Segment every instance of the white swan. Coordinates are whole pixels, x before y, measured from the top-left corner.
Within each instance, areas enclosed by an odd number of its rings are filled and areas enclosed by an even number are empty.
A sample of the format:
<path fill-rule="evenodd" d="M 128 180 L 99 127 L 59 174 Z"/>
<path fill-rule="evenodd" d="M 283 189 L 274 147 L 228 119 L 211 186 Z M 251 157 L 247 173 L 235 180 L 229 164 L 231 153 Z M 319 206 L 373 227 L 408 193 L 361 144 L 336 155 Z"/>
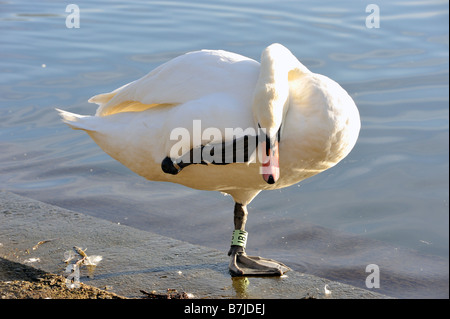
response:
<path fill-rule="evenodd" d="M 249 256 L 245 253 L 247 206 L 261 190 L 275 189 L 290 186 L 334 166 L 348 154 L 356 143 L 360 128 L 360 119 L 356 105 L 344 89 L 328 77 L 313 73 L 300 63 L 288 49 L 279 44 L 272 44 L 263 50 L 260 63 L 240 55 L 224 51 L 203 50 L 182 55 L 160 66 L 145 76 L 112 92 L 95 96 L 89 100 L 99 105 L 95 116 L 83 116 L 59 110 L 64 122 L 74 129 L 85 130 L 105 152 L 138 174 L 150 180 L 178 183 L 195 189 L 220 191 L 231 195 L 235 202 L 234 219 L 235 229 L 229 254 L 231 258 L 229 269 L 233 275 L 263 274 L 267 275 L 282 274 L 290 268 L 273 260 Z M 234 154 L 225 153 L 234 142 L 237 146 Z M 238 152 L 245 152 L 244 159 L 238 160 Z M 258 153 L 251 147 L 256 140 Z"/>

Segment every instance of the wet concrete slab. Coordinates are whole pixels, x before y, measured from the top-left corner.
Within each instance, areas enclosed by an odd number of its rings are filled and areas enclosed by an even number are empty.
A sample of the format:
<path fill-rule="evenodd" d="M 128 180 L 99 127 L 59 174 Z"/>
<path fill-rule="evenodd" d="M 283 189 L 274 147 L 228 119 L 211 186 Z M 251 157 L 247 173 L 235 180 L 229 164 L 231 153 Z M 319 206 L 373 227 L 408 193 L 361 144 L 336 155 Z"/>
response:
<path fill-rule="evenodd" d="M 24 264 L 52 273 L 74 277 L 74 273 L 70 274 L 64 261 L 75 246 L 84 249 L 87 256 L 102 256 L 101 260 L 89 277 L 87 266 L 79 268 L 80 281 L 86 284 L 113 292 L 120 295 L 133 298 L 143 298 L 141 290 L 163 294 L 173 290 L 190 294 L 195 298 L 230 299 L 291 299 L 314 298 L 388 298 L 382 294 L 299 272 L 290 271 L 284 277 L 231 277 L 228 271 L 228 258 L 225 253 L 211 248 L 195 245 L 89 216 L 79 212 L 75 212 L 27 198 L 8 192 L 0 191 L 0 258 Z M 74 252 L 75 258 L 68 264 L 74 263 L 80 256 Z"/>

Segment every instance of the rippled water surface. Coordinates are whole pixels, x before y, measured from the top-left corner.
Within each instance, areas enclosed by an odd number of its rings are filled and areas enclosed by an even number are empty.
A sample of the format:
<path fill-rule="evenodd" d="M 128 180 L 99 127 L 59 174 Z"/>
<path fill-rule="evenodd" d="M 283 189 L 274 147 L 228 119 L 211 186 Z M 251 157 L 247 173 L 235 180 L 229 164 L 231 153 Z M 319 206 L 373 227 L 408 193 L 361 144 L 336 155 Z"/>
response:
<path fill-rule="evenodd" d="M 182 53 L 205 48 L 230 50 L 259 60 L 261 49 L 275 41 L 284 44 L 312 71 L 324 74 L 338 81 L 353 97 L 360 110 L 362 125 L 359 141 L 350 155 L 336 167 L 287 189 L 262 193 L 250 204 L 248 253 L 279 259 L 295 269 L 352 284 L 364 288 L 367 264 L 377 264 L 380 269 L 380 292 L 403 298 L 448 298 L 449 162 L 448 55 L 448 1 L 382 1 L 377 3 L 380 10 L 380 28 L 368 28 L 366 6 L 371 2 L 357 1 L 126 1 L 77 1 L 80 11 L 80 28 L 66 28 L 66 4 L 53 1 L 19 1 L 0 2 L 0 188 L 56 205 L 153 232 L 227 251 L 232 230 L 233 200 L 218 193 L 196 191 L 178 185 L 146 181 L 104 154 L 85 133 L 71 130 L 59 121 L 55 107 L 83 114 L 94 114 L 95 106 L 86 102 L 93 95 L 109 91 L 138 78 L 162 63 Z"/>

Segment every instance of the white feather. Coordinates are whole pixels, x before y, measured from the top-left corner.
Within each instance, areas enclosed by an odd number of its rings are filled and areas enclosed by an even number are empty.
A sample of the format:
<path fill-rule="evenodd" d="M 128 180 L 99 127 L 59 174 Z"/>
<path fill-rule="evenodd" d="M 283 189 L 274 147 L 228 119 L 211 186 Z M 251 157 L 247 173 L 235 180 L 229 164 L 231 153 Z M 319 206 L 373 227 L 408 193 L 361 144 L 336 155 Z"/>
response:
<path fill-rule="evenodd" d="M 234 200 L 242 204 L 247 204 L 262 190 L 289 186 L 335 165 L 347 155 L 356 143 L 360 127 L 359 113 L 352 99 L 342 87 L 327 77 L 313 73 L 305 67 L 283 46 L 276 44 L 268 47 L 263 52 L 261 65 L 256 61 L 231 52 L 206 50 L 193 52 L 180 56 L 160 66 L 145 76 L 112 92 L 95 96 L 89 100 L 99 105 L 95 116 L 83 116 L 59 110 L 64 122 L 73 128 L 85 130 L 103 150 L 138 174 L 150 180 L 174 182 L 198 189 L 219 191 L 232 195 Z M 225 128 L 257 128 L 260 119 L 276 129 L 282 122 L 283 132 L 280 144 L 280 178 L 275 184 L 269 185 L 260 176 L 258 163 L 248 165 L 240 163 L 225 165 L 191 165 L 176 175 L 165 174 L 161 168 L 161 161 L 169 154 L 171 147 L 178 141 L 170 140 L 170 135 L 174 128 L 185 128 L 193 134 L 193 120 L 201 120 L 202 130 L 214 126 L 225 136 Z M 191 139 L 186 147 L 195 146 Z M 266 88 L 270 86 L 274 89 L 269 94 Z"/>

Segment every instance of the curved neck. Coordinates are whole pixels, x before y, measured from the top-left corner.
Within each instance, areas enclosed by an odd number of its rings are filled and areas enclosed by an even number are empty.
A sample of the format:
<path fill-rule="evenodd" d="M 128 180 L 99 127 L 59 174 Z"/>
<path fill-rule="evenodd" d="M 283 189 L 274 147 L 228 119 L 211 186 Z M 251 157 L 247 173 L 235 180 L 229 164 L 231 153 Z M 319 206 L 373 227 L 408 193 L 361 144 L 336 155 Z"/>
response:
<path fill-rule="evenodd" d="M 268 136 L 272 137 L 276 135 L 282 123 L 285 114 L 286 114 L 289 102 L 289 81 L 292 77 L 311 72 L 299 62 L 288 49 L 279 44 L 272 44 L 263 51 L 261 57 L 260 73 L 255 89 L 252 109 L 255 120 L 261 127 L 266 129 Z"/>

